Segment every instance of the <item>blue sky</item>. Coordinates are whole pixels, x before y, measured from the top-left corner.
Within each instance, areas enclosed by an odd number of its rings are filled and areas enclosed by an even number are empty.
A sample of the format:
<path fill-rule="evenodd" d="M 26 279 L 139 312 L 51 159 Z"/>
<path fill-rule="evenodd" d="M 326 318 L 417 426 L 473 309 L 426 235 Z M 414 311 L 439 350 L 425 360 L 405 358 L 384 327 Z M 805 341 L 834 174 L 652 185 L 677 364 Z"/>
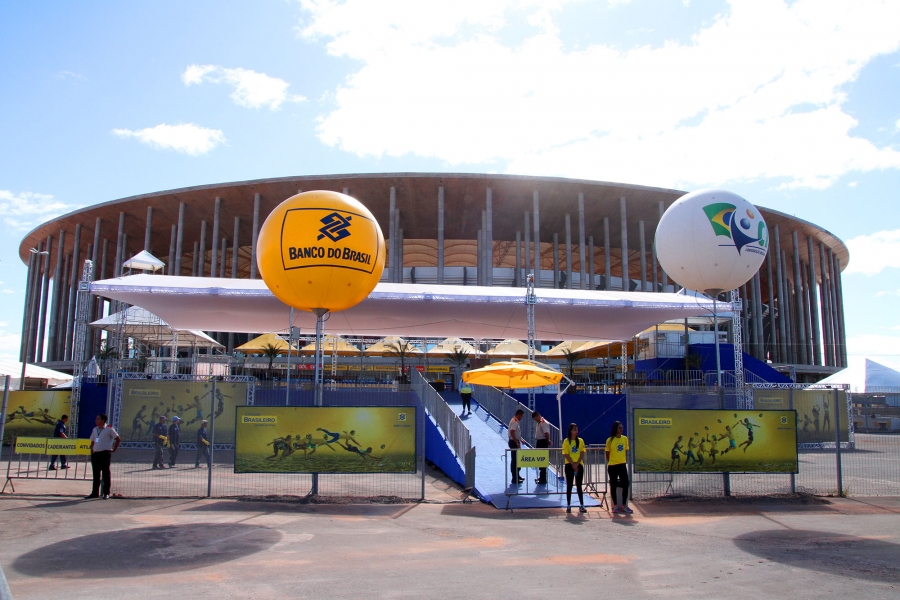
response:
<path fill-rule="evenodd" d="M 0 215 L 6 234 L 0 243 L 0 354 L 17 354 L 25 271 L 16 251 L 28 229 L 67 210 L 129 195 L 205 183 L 316 173 L 415 171 L 486 172 L 576 177 L 678 188 L 725 187 L 755 203 L 802 217 L 830 230 L 851 246 L 851 262 L 843 277 L 850 352 L 900 368 L 900 228 L 895 198 L 900 176 L 900 3 L 775 1 L 721 2 L 466 0 L 438 3 L 413 0 L 403 2 L 258 0 L 254 2 L 7 2 L 0 5 Z"/>

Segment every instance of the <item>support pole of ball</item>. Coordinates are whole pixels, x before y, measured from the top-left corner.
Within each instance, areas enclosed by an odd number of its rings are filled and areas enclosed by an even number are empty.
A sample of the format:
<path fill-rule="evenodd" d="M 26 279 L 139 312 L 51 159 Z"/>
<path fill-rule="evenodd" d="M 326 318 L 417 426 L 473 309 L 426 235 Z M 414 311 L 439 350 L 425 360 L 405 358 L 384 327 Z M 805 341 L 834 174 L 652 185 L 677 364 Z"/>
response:
<path fill-rule="evenodd" d="M 717 297 L 721 290 L 710 289 L 712 290 L 707 290 L 707 294 L 711 295 L 713 300 L 714 332 L 714 342 L 717 382 L 717 387 L 721 389 L 722 383 L 721 363 L 719 346 L 718 325 L 717 302 Z"/>
<path fill-rule="evenodd" d="M 323 338 L 325 317 L 329 311 L 326 309 L 312 309 L 317 318 L 316 327 L 315 356 L 315 369 L 314 373 L 315 381 L 314 385 L 315 393 L 315 397 L 314 406 L 323 406 L 323 361 L 324 357 L 323 350 Z M 318 473 L 311 474 L 311 482 L 310 495 L 318 495 Z"/>

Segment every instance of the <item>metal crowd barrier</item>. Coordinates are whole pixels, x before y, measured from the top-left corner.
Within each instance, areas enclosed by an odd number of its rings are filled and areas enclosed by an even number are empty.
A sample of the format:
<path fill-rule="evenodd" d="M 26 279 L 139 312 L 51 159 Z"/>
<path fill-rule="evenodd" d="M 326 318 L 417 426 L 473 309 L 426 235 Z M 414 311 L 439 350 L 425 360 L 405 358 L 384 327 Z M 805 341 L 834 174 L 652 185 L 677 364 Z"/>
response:
<path fill-rule="evenodd" d="M 504 458 L 505 473 L 504 477 L 507 500 L 506 509 L 510 509 L 510 497 L 521 495 L 566 495 L 566 484 L 564 474 L 564 467 L 565 461 L 561 448 L 548 448 L 550 459 L 550 465 L 548 469 L 548 485 L 536 485 L 530 476 L 525 476 L 525 481 L 520 485 L 513 485 L 511 481 L 511 470 L 510 465 L 512 449 L 507 449 Z M 583 492 L 590 495 L 599 500 L 601 509 L 605 505 L 609 511 L 607 499 L 608 482 L 605 455 L 605 445 L 588 445 L 585 452 L 583 485 Z M 537 476 L 537 468 L 523 466 L 519 468 L 531 469 Z M 529 446 L 515 451 L 530 450 L 535 450 Z M 576 493 L 573 484 L 572 494 Z"/>
<path fill-rule="evenodd" d="M 56 461 L 56 470 L 50 470 L 49 466 L 52 455 L 41 453 L 15 453 L 16 441 L 10 447 L 10 453 L 7 463 L 6 481 L 0 493 L 4 492 L 8 486 L 15 493 L 14 479 L 29 479 L 82 481 L 91 480 L 93 476 L 90 461 L 90 456 L 82 454 L 72 455 L 66 455 L 68 469 L 61 468 L 60 456 Z"/>
<path fill-rule="evenodd" d="M 417 370 L 412 370 L 412 388 L 417 394 L 428 412 L 433 418 L 460 459 L 464 461 L 466 456 L 472 448 L 470 433 L 459 417 L 431 386 Z"/>
<path fill-rule="evenodd" d="M 517 410 L 522 410 L 525 414 L 520 422 L 521 438 L 530 444 L 535 438 L 535 422 L 531 417 L 532 411 L 512 397 L 496 388 L 487 386 L 473 385 L 473 398 L 477 404 L 501 423 L 504 427 L 508 427 L 509 422 Z M 550 442 L 552 447 L 559 447 L 563 443 L 560 434 L 560 429 L 550 423 Z"/>

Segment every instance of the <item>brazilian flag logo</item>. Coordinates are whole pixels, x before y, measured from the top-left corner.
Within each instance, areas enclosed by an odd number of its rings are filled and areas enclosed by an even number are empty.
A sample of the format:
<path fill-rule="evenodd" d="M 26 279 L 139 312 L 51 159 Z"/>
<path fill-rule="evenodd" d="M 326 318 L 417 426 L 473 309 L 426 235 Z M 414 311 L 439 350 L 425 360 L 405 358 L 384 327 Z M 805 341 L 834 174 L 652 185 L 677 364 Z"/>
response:
<path fill-rule="evenodd" d="M 723 236 L 731 240 L 732 244 L 740 254 L 743 247 L 752 243 L 757 243 L 762 247 L 766 247 L 768 243 L 768 233 L 764 222 L 759 220 L 756 232 L 752 232 L 755 215 L 751 210 L 747 209 L 746 216 L 739 218 L 736 205 L 728 203 L 713 203 L 702 208 L 705 213 L 716 236 Z"/>

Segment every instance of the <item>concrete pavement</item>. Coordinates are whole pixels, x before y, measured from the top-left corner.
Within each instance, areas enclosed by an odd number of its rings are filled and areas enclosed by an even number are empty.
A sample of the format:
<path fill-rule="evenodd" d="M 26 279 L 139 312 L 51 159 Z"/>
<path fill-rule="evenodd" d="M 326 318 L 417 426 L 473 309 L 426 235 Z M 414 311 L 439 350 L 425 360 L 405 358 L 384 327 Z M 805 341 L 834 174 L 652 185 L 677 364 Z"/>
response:
<path fill-rule="evenodd" d="M 225 500 L 82 500 L 45 497 L 3 497 L 0 501 L 0 558 L 15 598 L 264 598 L 547 598 L 564 594 L 581 598 L 626 597 L 804 598 L 826 596 L 893 598 L 900 596 L 900 499 L 779 499 L 759 501 L 661 501 L 637 503 L 634 517 L 616 517 L 593 507 L 586 516 L 568 515 L 560 510 L 501 511 L 482 504 L 459 504 L 449 488 L 432 490 L 429 503 L 395 505 L 313 505 Z"/>

